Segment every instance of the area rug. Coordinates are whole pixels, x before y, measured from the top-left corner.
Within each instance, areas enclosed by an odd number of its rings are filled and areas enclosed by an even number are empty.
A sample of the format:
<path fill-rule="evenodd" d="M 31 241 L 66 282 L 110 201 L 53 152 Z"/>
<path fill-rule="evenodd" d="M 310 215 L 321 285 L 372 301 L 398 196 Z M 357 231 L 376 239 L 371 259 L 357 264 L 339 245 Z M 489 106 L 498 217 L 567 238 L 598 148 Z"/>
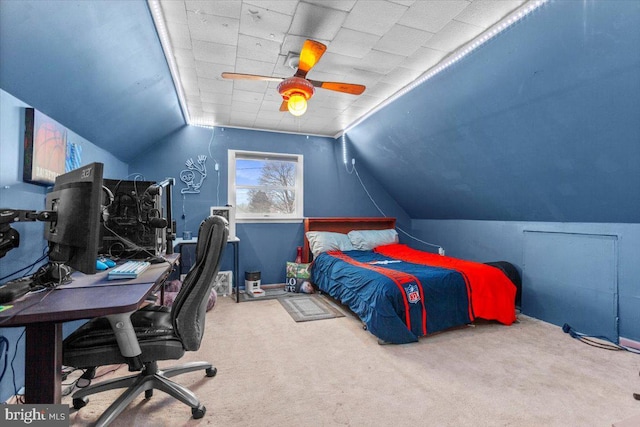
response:
<path fill-rule="evenodd" d="M 282 297 L 277 299 L 296 322 L 302 322 L 341 317 L 344 317 L 344 313 L 328 301 L 321 296 L 317 295 L 300 295 L 293 298 Z"/>

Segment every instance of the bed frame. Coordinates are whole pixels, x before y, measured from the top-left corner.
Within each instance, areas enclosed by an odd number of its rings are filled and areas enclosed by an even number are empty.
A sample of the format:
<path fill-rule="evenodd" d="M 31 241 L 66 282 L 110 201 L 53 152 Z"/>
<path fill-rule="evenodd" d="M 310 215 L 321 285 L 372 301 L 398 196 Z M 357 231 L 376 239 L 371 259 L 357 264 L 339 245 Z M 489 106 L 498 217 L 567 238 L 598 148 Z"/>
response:
<path fill-rule="evenodd" d="M 304 218 L 305 229 L 304 246 L 303 245 L 302 261 L 306 263 L 311 262 L 311 255 L 308 241 L 306 238 L 306 232 L 311 231 L 324 231 L 335 232 L 345 234 L 353 230 L 372 230 L 391 229 L 395 228 L 396 218 L 380 217 L 326 217 L 322 218 Z"/>

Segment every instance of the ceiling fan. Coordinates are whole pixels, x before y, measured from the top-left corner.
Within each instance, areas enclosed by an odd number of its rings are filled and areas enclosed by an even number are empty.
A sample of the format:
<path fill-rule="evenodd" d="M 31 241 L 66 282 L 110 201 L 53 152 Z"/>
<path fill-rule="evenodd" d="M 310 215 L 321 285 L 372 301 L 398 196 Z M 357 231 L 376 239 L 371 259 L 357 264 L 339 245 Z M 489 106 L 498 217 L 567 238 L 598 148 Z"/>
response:
<path fill-rule="evenodd" d="M 293 76 L 288 78 L 263 76 L 250 74 L 223 72 L 221 76 L 227 79 L 250 80 L 269 81 L 280 82 L 277 89 L 283 99 L 283 101 L 280 107 L 280 111 L 288 111 L 295 116 L 301 116 L 306 112 L 307 106 L 307 102 L 313 95 L 316 87 L 355 95 L 359 95 L 363 93 L 366 87 L 364 85 L 336 82 L 324 82 L 305 78 L 307 74 L 323 55 L 327 47 L 322 43 L 312 40 L 307 39 L 304 43 L 299 58 L 299 64 L 296 72 Z"/>

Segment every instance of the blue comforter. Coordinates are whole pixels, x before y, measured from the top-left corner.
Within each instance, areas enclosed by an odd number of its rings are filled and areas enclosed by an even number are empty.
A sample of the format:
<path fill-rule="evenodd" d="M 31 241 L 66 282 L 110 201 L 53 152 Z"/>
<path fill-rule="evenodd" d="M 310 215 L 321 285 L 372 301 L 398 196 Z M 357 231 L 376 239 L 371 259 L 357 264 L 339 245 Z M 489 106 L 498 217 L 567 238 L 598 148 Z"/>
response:
<path fill-rule="evenodd" d="M 311 271 L 313 283 L 321 290 L 349 307 L 365 324 L 368 330 L 383 341 L 393 343 L 401 343 L 416 342 L 420 336 L 472 322 L 471 318 L 468 292 L 464 277 L 457 271 L 444 268 L 421 265 L 393 259 L 371 251 L 322 252 L 313 262 Z"/>

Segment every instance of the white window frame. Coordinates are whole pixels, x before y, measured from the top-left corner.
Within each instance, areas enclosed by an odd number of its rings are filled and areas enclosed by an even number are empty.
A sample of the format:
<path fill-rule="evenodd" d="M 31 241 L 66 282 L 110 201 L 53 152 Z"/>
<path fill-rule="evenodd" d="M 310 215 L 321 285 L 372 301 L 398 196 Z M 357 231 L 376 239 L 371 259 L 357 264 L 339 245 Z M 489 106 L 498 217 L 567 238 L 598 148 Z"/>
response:
<path fill-rule="evenodd" d="M 304 159 L 302 154 L 296 154 L 235 150 L 228 149 L 228 203 L 236 208 L 236 222 L 240 223 L 245 222 L 268 222 L 272 223 L 279 222 L 285 223 L 290 222 L 301 222 L 304 217 L 303 206 L 304 208 L 304 173 L 303 169 Z M 242 213 L 237 209 L 236 198 L 236 161 L 238 158 L 245 159 L 257 159 L 282 160 L 296 162 L 295 211 L 293 214 L 266 214 L 261 216 Z"/>

